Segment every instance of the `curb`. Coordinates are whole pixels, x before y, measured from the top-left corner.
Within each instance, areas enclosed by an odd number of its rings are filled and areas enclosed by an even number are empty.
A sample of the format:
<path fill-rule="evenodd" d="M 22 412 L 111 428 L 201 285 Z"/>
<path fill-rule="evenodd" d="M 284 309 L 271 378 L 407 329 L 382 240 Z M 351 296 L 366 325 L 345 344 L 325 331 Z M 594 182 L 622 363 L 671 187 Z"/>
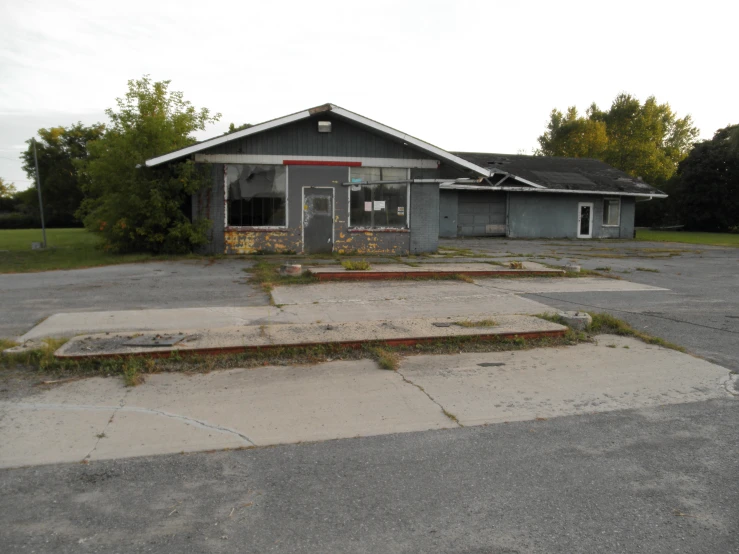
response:
<path fill-rule="evenodd" d="M 412 346 L 419 343 L 429 343 L 439 341 L 450 337 L 412 337 L 382 340 L 373 340 L 299 343 L 252 346 L 231 346 L 185 349 L 174 349 L 126 353 L 63 355 L 54 354 L 55 358 L 62 360 L 77 360 L 106 359 L 115 358 L 120 359 L 136 357 L 161 358 L 169 358 L 173 356 L 212 355 L 243 353 L 276 350 L 282 348 L 301 348 L 334 345 L 358 349 L 365 345 L 390 346 Z M 450 338 L 472 338 L 480 340 L 513 339 L 518 338 L 527 339 L 550 338 L 559 338 L 564 336 L 567 329 L 558 330 L 523 332 L 512 332 L 492 334 L 458 335 Z"/>

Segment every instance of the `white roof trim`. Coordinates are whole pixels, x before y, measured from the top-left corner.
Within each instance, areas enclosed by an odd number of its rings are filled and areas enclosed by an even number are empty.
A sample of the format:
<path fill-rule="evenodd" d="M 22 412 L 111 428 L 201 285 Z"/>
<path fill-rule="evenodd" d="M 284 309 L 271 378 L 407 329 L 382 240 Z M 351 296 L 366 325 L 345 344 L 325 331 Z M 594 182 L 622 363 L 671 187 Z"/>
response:
<path fill-rule="evenodd" d="M 667 198 L 669 195 L 656 193 L 633 193 L 617 191 L 592 191 L 561 189 L 550 189 L 544 188 L 534 189 L 526 187 L 497 187 L 473 185 L 442 183 L 439 188 L 444 189 L 473 190 L 483 190 L 513 192 L 546 193 L 559 193 L 589 195 L 620 196 L 639 197 L 662 198 Z"/>
<path fill-rule="evenodd" d="M 224 135 L 198 143 L 193 145 L 146 161 L 145 166 L 151 167 L 177 159 L 205 149 L 237 139 L 261 132 L 309 117 L 311 114 L 310 110 L 306 110 L 297 113 L 255 125 L 237 132 Z"/>
<path fill-rule="evenodd" d="M 331 109 L 336 114 L 399 139 L 407 143 L 429 152 L 457 165 L 464 167 L 489 178 L 491 171 L 465 160 L 431 144 L 365 117 L 332 104 Z"/>
<path fill-rule="evenodd" d="M 331 111 L 340 116 L 394 137 L 406 143 L 433 154 L 440 158 L 456 165 L 464 167 L 486 177 L 491 177 L 491 171 L 463 159 L 435 146 L 397 130 L 335 105 L 329 104 L 326 109 L 320 110 L 323 106 L 307 110 L 259 124 L 237 132 L 217 137 L 146 161 L 145 166 L 151 167 L 189 155 L 220 144 L 255 134 L 309 117 L 317 110 L 321 111 Z"/>

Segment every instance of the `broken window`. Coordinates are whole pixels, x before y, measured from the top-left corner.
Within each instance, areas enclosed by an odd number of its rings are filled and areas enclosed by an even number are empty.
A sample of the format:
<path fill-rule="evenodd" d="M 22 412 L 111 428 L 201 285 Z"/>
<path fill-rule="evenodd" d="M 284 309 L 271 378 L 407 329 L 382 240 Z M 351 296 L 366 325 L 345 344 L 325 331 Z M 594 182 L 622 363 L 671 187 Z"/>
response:
<path fill-rule="evenodd" d="M 286 166 L 264 165 L 229 164 L 226 173 L 226 183 L 228 194 L 228 209 L 227 220 L 229 226 L 286 226 Z"/>
<path fill-rule="evenodd" d="M 620 223 L 620 198 L 606 198 L 603 202 L 603 226 L 618 226 Z"/>
<path fill-rule="evenodd" d="M 350 190 L 350 226 L 365 228 L 407 228 L 408 200 L 408 183 L 395 183 L 397 184 L 351 185 Z M 351 182 L 398 181 L 404 181 L 408 179 L 408 170 L 404 168 L 375 168 L 361 167 L 351 169 Z"/>

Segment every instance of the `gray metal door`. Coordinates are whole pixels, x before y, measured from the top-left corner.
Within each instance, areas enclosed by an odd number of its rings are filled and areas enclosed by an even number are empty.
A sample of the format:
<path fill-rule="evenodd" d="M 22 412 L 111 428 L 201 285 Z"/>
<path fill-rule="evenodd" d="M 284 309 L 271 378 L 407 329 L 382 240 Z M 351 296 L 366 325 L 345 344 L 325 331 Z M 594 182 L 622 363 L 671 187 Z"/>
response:
<path fill-rule="evenodd" d="M 459 236 L 504 236 L 506 232 L 506 193 L 494 191 L 472 191 L 458 190 L 458 232 Z"/>
<path fill-rule="evenodd" d="M 439 237 L 457 237 L 457 217 L 458 211 L 457 194 L 457 190 L 440 190 L 439 215 Z"/>
<path fill-rule="evenodd" d="M 334 189 L 330 187 L 303 187 L 303 194 L 304 199 L 303 214 L 303 251 L 308 254 L 329 253 L 333 252 Z"/>

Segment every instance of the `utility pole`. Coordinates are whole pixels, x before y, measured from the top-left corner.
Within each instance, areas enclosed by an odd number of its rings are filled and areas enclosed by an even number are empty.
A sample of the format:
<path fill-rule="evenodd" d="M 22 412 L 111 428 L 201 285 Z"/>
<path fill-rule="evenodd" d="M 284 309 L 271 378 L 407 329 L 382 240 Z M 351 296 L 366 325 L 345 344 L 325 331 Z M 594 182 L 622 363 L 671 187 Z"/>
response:
<path fill-rule="evenodd" d="M 37 154 L 36 143 L 35 136 L 32 140 L 34 149 L 34 155 L 36 174 L 36 179 L 37 189 L 39 201 L 40 215 L 42 228 L 43 240 L 43 248 L 46 249 L 47 247 L 47 243 L 45 227 L 44 214 L 40 181 L 40 177 Z"/>

